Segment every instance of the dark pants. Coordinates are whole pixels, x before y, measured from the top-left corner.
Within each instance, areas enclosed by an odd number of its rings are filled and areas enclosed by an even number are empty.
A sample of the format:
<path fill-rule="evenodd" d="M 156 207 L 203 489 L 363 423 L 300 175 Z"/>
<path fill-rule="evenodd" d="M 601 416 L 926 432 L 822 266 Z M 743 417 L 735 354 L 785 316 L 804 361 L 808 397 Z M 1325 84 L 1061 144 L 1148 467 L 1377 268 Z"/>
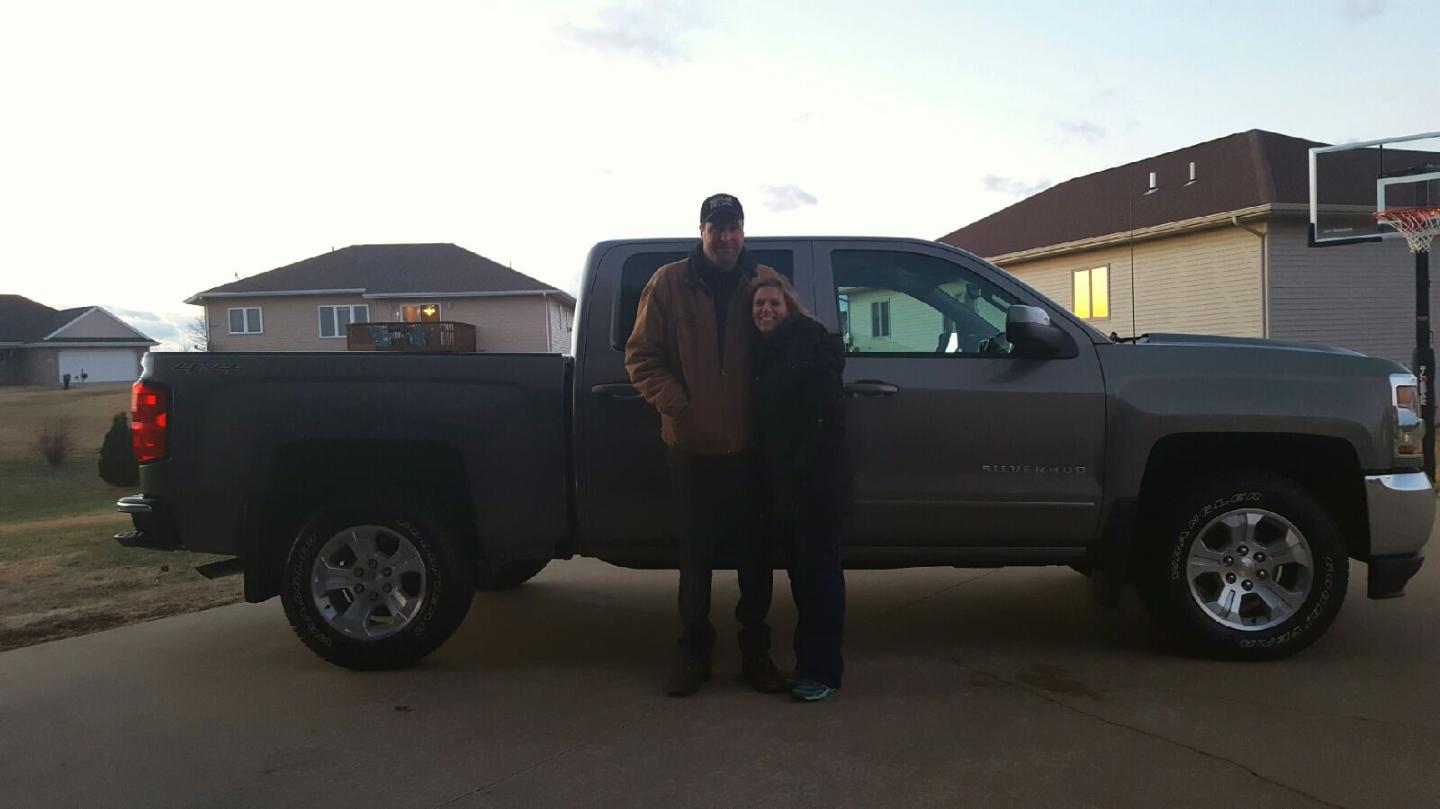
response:
<path fill-rule="evenodd" d="M 773 584 L 773 558 L 768 538 L 761 525 L 759 488 L 751 456 L 744 454 L 717 456 L 686 453 L 671 449 L 668 455 L 679 538 L 679 607 L 683 629 L 681 642 L 687 650 L 707 657 L 714 644 L 715 631 L 710 619 L 712 571 L 718 563 L 737 567 L 740 595 L 735 617 L 741 623 L 740 642 L 743 655 L 750 657 L 769 654 L 770 632 L 765 620 L 771 603 Z"/>
<path fill-rule="evenodd" d="M 845 608 L 845 583 L 840 553 L 841 517 L 832 509 L 816 505 L 776 521 L 787 551 L 789 577 L 798 615 L 794 641 L 797 678 L 816 680 L 832 687 L 840 687 L 844 668 L 841 651 L 843 636 Z"/>

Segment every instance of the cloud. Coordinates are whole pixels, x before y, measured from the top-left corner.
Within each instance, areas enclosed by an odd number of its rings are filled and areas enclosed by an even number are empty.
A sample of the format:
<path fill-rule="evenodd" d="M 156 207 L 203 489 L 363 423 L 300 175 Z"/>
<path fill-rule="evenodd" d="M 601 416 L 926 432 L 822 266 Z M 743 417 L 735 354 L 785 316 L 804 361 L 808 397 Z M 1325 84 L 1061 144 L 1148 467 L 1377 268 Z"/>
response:
<path fill-rule="evenodd" d="M 1099 141 L 1105 137 L 1106 131 L 1103 127 L 1090 121 L 1062 121 L 1058 125 L 1061 130 L 1071 135 L 1092 143 Z"/>
<path fill-rule="evenodd" d="M 986 175 L 982 180 L 984 188 L 988 191 L 1023 197 L 1038 193 L 1052 186 L 1052 182 L 1047 179 L 1032 182 L 993 175 Z"/>
<path fill-rule="evenodd" d="M 143 310 L 127 309 L 115 307 L 103 307 L 108 311 L 132 327 L 161 343 L 155 350 L 164 351 L 175 351 L 184 350 L 189 342 L 186 332 L 186 327 L 198 314 L 198 310 L 195 314 L 165 313 L 156 313 Z"/>
<path fill-rule="evenodd" d="M 603 54 L 634 57 L 659 65 L 667 65 L 691 60 L 691 48 L 687 41 L 688 34 L 713 26 L 702 5 L 694 0 L 632 0 L 606 6 L 598 11 L 596 24 L 588 26 L 561 25 L 561 32 L 583 45 Z"/>
<path fill-rule="evenodd" d="M 1388 4 L 1387 0 L 1344 0 L 1340 5 L 1341 12 L 1345 18 L 1357 22 L 1363 22 L 1383 15 L 1387 10 Z"/>
<path fill-rule="evenodd" d="M 818 205 L 818 199 L 813 195 L 794 185 L 783 186 L 765 186 L 766 196 L 763 204 L 768 210 L 778 212 L 794 210 L 804 207 Z"/>

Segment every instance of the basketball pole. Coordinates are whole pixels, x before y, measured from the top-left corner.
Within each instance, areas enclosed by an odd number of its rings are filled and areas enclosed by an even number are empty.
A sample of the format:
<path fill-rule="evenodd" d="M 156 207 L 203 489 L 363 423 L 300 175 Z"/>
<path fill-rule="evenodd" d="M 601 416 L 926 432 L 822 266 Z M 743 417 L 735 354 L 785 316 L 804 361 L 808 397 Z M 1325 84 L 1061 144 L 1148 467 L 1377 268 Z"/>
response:
<path fill-rule="evenodd" d="M 1415 251 L 1416 321 L 1416 346 L 1412 359 L 1412 366 L 1419 372 L 1421 388 L 1421 413 L 1426 429 L 1423 447 L 1423 458 L 1424 470 L 1433 483 L 1436 478 L 1436 456 L 1433 432 L 1436 421 L 1435 385 L 1434 376 L 1435 360 L 1430 323 L 1430 292 L 1429 253 L 1425 250 Z"/>

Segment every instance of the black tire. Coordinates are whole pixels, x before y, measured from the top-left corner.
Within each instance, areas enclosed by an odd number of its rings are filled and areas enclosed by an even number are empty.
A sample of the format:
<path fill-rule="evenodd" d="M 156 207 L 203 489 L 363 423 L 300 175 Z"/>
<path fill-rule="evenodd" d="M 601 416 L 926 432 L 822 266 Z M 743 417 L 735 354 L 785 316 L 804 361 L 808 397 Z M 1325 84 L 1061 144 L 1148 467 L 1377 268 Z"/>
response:
<path fill-rule="evenodd" d="M 1265 660 L 1282 658 L 1302 650 L 1326 631 L 1342 607 L 1348 584 L 1348 558 L 1336 522 L 1314 495 L 1293 481 L 1269 473 L 1247 472 L 1228 475 L 1218 480 L 1193 483 L 1176 496 L 1165 513 L 1137 538 L 1136 585 L 1144 605 L 1189 652 L 1220 659 Z M 1258 568 L 1222 567 L 1215 574 L 1201 573 L 1194 587 L 1187 574 L 1191 549 L 1206 531 L 1224 531 L 1217 519 L 1239 511 L 1257 514 L 1264 512 L 1280 517 L 1263 517 L 1257 536 L 1268 526 L 1279 526 L 1287 520 L 1309 546 L 1308 593 L 1288 617 L 1269 627 L 1246 629 L 1229 626 L 1200 603 L 1205 584 L 1220 583 L 1233 570 L 1242 581 L 1258 574 Z M 1257 608 L 1261 615 L 1249 617 L 1260 627 L 1274 616 L 1257 591 L 1254 598 L 1241 594 L 1239 604 Z M 1273 584 L 1280 585 L 1281 568 L 1274 568 Z M 1243 622 L 1244 606 L 1230 619 Z M 1204 534 L 1207 543 L 1214 541 L 1214 534 Z M 1261 580 L 1252 579 L 1258 589 Z"/>
<path fill-rule="evenodd" d="M 343 667 L 358 670 L 381 670 L 411 666 L 441 646 L 463 622 L 473 600 L 475 573 L 473 563 L 443 523 L 433 518 L 431 509 L 402 495 L 381 494 L 334 503 L 322 509 L 300 530 L 287 556 L 281 587 L 282 603 L 291 627 L 304 644 L 323 659 Z M 384 638 L 366 640 L 348 636 L 327 622 L 311 593 L 310 582 L 318 555 L 331 538 L 354 526 L 376 526 L 390 533 L 389 542 L 400 536 L 417 550 L 423 570 L 423 584 L 415 589 L 424 596 L 407 624 Z"/>
<path fill-rule="evenodd" d="M 484 591 L 503 590 L 517 588 L 535 576 L 548 565 L 548 560 L 517 560 L 493 567 L 482 563 L 477 578 L 477 589 Z"/>

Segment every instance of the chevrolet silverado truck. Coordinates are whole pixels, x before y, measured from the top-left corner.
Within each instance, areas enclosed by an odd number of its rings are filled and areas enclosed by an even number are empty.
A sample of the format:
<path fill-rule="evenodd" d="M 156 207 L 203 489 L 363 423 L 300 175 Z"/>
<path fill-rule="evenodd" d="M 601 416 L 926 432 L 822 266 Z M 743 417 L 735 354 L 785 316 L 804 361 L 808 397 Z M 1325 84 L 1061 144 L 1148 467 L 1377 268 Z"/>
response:
<path fill-rule="evenodd" d="M 1369 598 L 1395 598 L 1418 569 L 1434 518 L 1435 494 L 1423 471 L 1417 378 L 1396 363 L 1319 345 L 1155 333 L 1128 340 L 1109 337 L 1004 271 L 965 251 L 929 241 L 882 238 L 754 238 L 747 245 L 758 260 L 791 278 L 810 312 L 848 345 L 845 389 L 856 498 L 843 549 L 847 567 L 1068 565 L 1090 574 L 1097 598 L 1109 604 L 1130 584 L 1168 632 L 1200 655 L 1248 659 L 1277 658 L 1302 649 L 1328 629 L 1346 597 L 1350 559 L 1365 562 Z M 685 256 L 690 240 L 624 240 L 599 243 L 589 254 L 576 318 L 574 354 L 151 353 L 133 389 L 132 435 L 144 492 L 118 501 L 136 528 L 117 538 L 132 546 L 230 555 L 202 572 L 243 572 L 245 598 L 254 603 L 278 596 L 297 636 L 323 659 L 358 670 L 413 664 L 442 644 L 468 614 L 475 590 L 518 586 L 553 560 L 585 555 L 630 568 L 671 568 L 676 559 L 665 457 L 656 414 L 630 384 L 622 360 L 642 289 L 659 266 Z"/>

